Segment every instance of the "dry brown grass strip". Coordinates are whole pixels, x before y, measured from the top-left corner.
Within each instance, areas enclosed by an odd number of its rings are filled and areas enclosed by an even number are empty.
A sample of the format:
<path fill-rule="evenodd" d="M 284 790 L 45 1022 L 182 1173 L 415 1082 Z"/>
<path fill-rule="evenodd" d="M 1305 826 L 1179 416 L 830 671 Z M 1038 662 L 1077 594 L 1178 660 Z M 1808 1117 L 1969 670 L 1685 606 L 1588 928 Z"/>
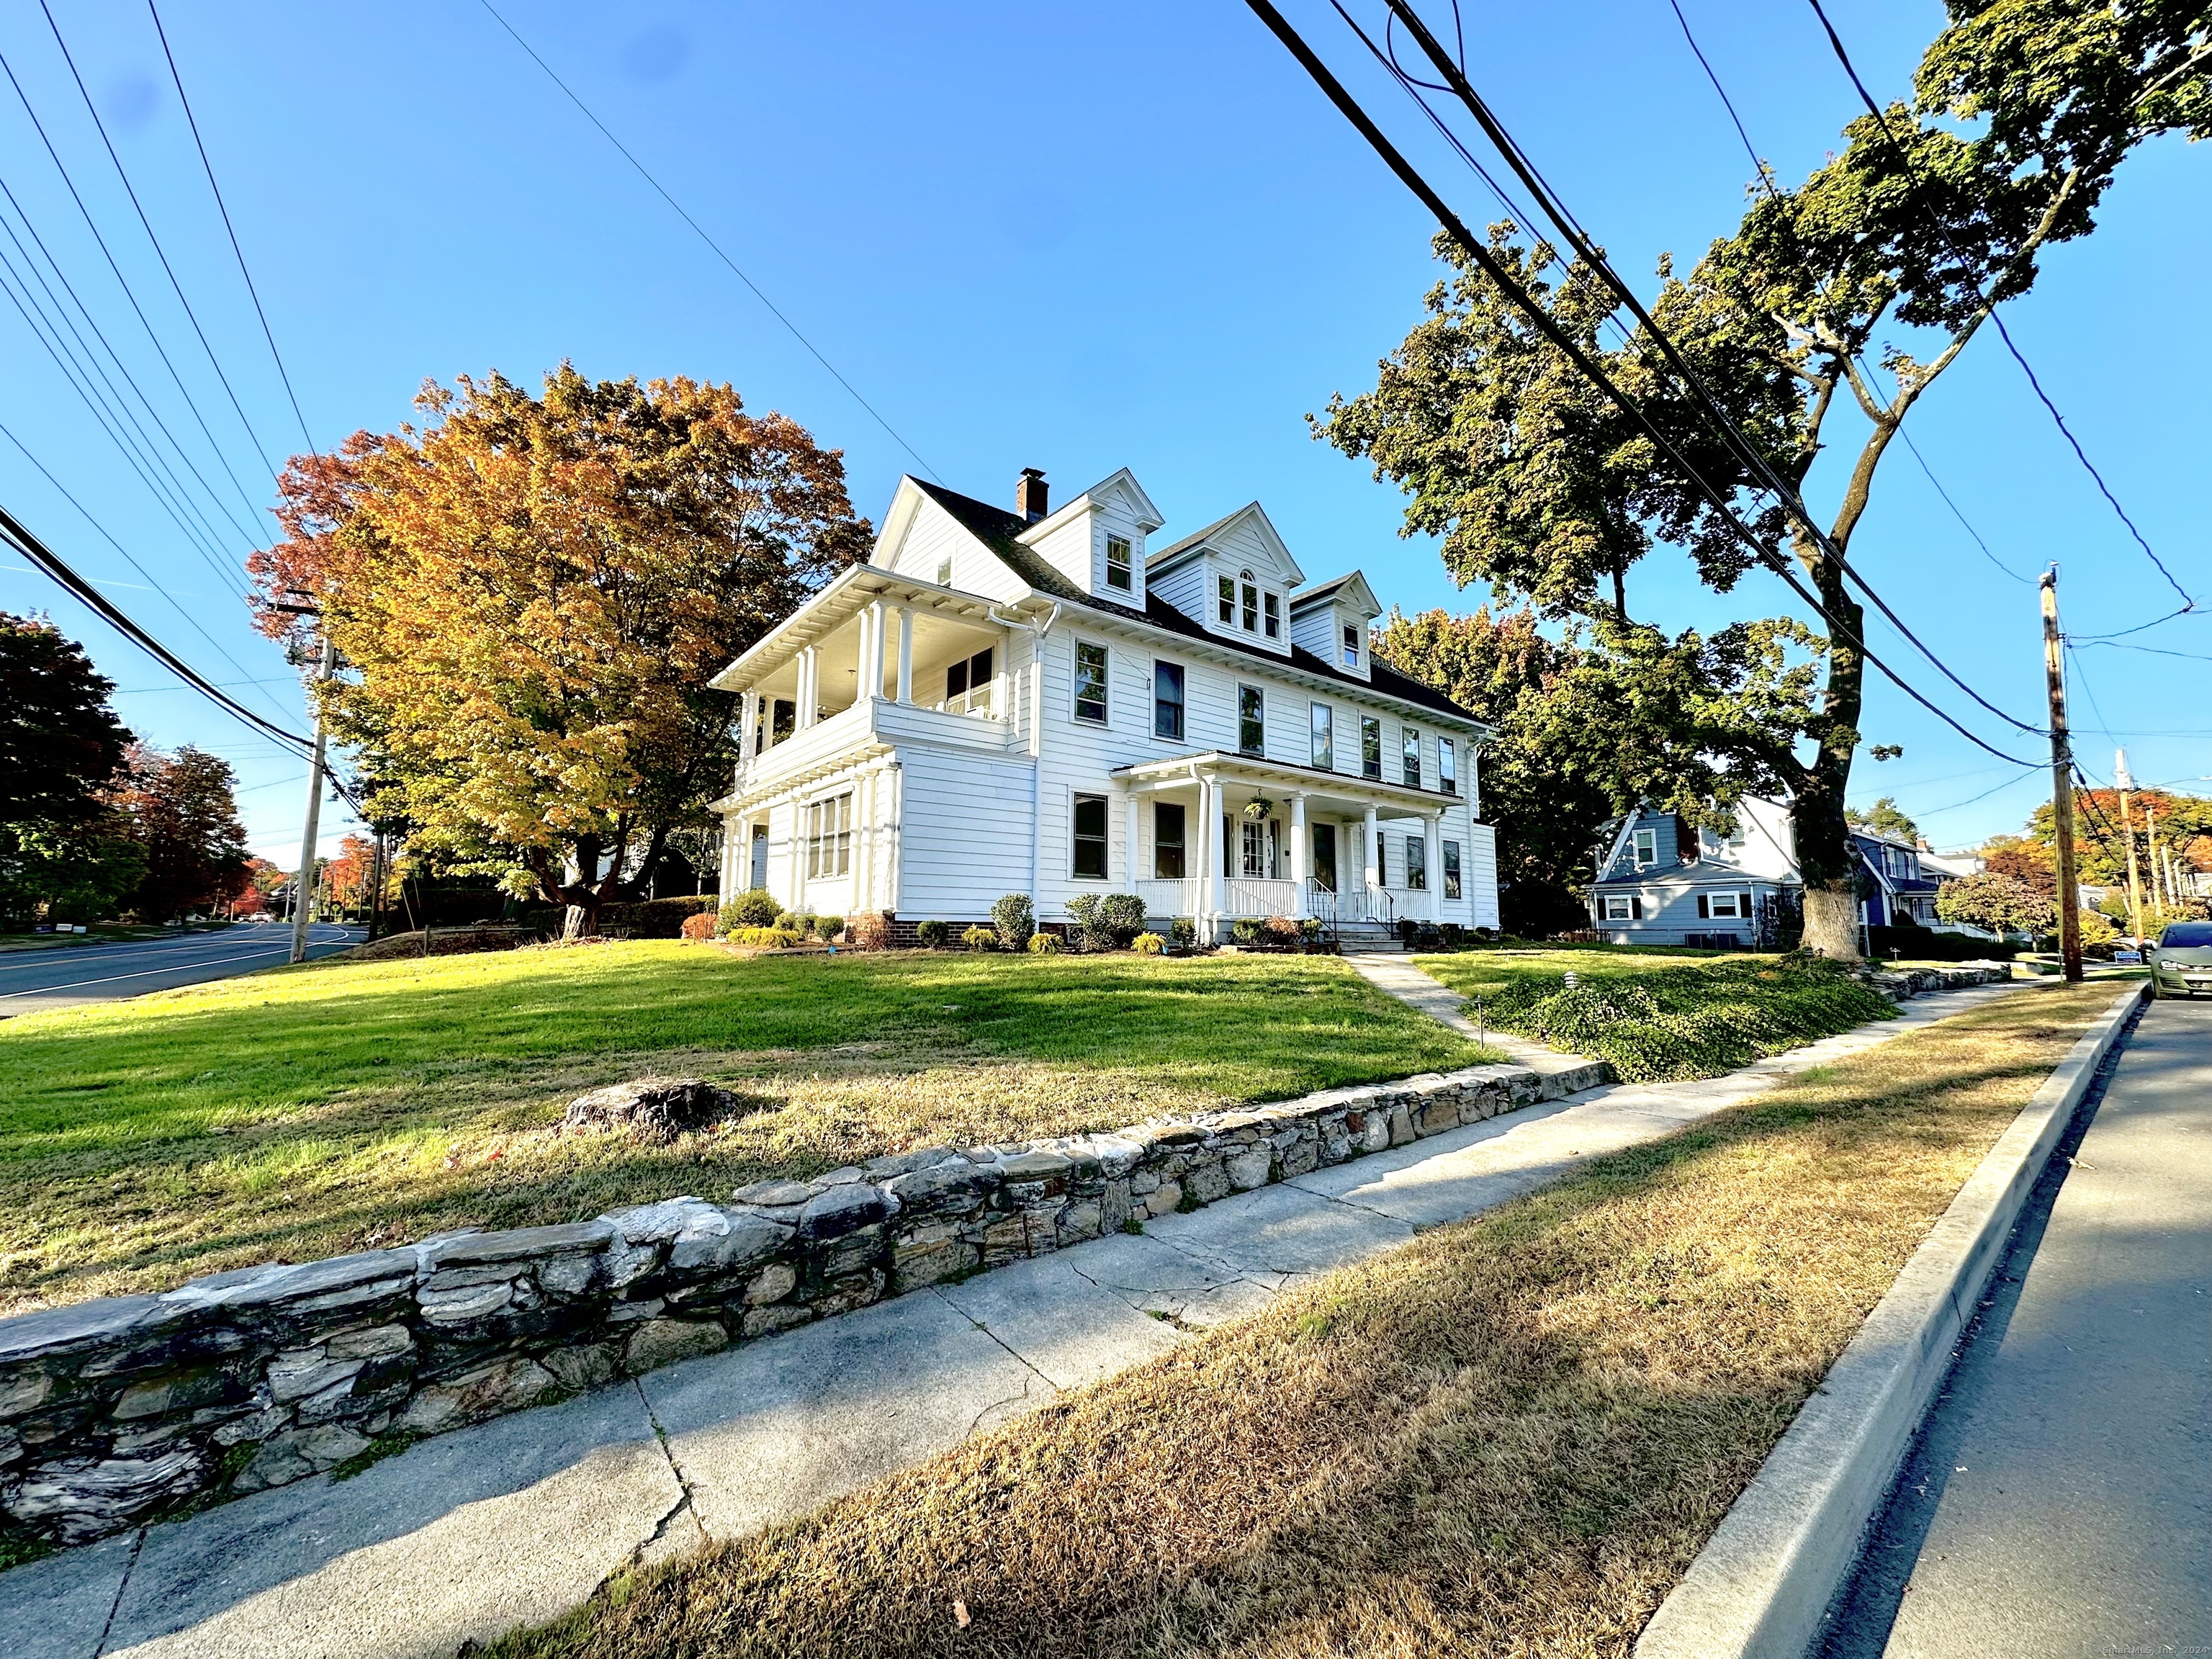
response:
<path fill-rule="evenodd" d="M 1620 1656 L 1986 1149 L 2114 991 L 2097 987 L 2028 992 L 1792 1081 L 1769 1097 L 1654 1146 L 1601 1161 L 1555 1188 L 1325 1279 L 1267 1310 L 836 1504 L 807 1522 L 612 1583 L 576 1614 L 501 1644 L 507 1659 L 699 1656 L 1395 1655 Z"/>

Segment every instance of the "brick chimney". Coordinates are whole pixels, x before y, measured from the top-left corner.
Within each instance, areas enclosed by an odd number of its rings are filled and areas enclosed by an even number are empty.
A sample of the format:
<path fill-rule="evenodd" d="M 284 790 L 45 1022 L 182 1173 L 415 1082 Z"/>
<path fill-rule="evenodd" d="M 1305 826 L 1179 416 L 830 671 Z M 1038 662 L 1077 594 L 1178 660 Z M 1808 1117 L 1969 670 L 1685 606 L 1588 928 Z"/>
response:
<path fill-rule="evenodd" d="M 1034 468 L 1024 468 L 1022 472 L 1017 488 L 1015 510 L 1027 524 L 1034 524 L 1048 515 L 1048 487 L 1042 471 Z"/>

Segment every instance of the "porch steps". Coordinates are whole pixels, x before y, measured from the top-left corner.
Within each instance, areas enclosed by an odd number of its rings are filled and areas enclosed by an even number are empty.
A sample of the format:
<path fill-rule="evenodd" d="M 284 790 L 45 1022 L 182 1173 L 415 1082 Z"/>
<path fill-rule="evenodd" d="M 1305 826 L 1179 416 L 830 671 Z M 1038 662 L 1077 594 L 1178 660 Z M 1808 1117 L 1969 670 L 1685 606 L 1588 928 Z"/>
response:
<path fill-rule="evenodd" d="M 1340 947 L 1345 954 L 1380 954 L 1408 955 L 1411 951 L 1399 938 L 1394 929 L 1382 923 L 1340 923 L 1335 927 Z"/>

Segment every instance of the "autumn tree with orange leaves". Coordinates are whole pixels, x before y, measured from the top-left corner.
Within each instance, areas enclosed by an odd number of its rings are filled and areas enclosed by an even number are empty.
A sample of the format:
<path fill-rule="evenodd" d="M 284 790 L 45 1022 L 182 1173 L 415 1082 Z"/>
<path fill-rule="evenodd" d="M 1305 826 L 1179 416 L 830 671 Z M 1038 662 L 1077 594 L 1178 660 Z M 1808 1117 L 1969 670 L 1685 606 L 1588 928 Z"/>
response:
<path fill-rule="evenodd" d="M 409 823 L 411 849 L 459 872 L 500 873 L 507 890 L 569 906 L 569 932 L 592 930 L 599 905 L 647 883 L 672 829 L 697 822 L 734 760 L 734 699 L 706 682 L 838 570 L 866 556 L 871 527 L 851 513 L 841 456 L 781 415 L 748 416 L 734 389 L 684 380 L 591 381 L 564 363 L 534 396 L 499 375 L 425 385 L 416 401 L 423 422 L 385 435 L 357 433 L 334 455 L 295 458 L 281 483 L 285 541 L 252 561 L 267 633 L 326 632 L 343 666 L 321 694 L 335 737 L 357 748 L 374 787 L 374 816 Z M 276 609 L 305 596 L 315 616 Z"/>

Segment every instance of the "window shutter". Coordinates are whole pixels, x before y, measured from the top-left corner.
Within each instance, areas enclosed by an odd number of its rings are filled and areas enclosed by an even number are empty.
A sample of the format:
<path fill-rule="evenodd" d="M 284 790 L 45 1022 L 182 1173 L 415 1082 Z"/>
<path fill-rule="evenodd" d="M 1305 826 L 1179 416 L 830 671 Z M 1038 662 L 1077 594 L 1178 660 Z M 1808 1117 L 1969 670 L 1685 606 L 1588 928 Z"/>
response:
<path fill-rule="evenodd" d="M 1632 896 L 1630 900 L 1632 919 L 1640 921 L 1643 917 L 1643 907 L 1640 896 Z"/>
<path fill-rule="evenodd" d="M 1748 920 L 1753 916 L 1752 902 L 1752 894 L 1747 891 L 1738 894 L 1739 905 L 1738 913 L 1740 917 Z"/>
<path fill-rule="evenodd" d="M 1710 897 L 1703 892 L 1698 895 L 1698 913 L 1700 919 L 1710 919 Z"/>

